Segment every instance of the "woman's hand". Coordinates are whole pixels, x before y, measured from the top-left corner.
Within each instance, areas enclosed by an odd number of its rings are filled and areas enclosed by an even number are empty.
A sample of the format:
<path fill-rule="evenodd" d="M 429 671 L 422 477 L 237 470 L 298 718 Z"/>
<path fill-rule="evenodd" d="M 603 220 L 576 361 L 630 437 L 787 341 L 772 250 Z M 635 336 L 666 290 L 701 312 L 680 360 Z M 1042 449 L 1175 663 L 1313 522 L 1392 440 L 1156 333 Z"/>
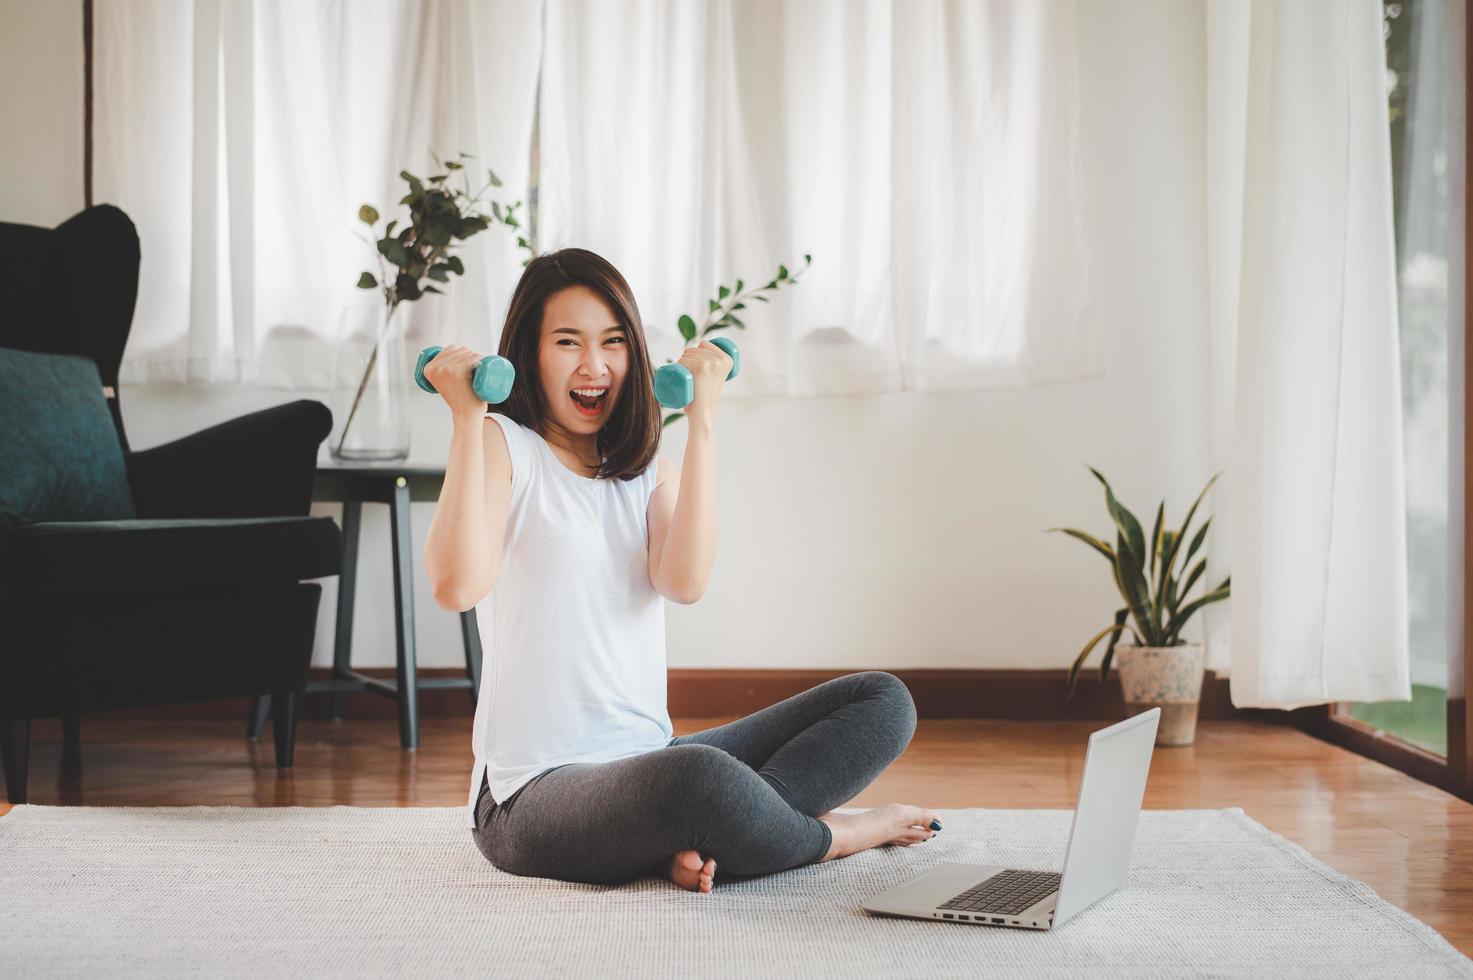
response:
<path fill-rule="evenodd" d="M 471 383 L 473 372 L 484 356 L 464 346 L 452 345 L 446 347 L 425 365 L 424 376 L 449 406 L 455 419 L 485 416 L 489 404 L 475 394 Z"/>
<path fill-rule="evenodd" d="M 714 424 L 717 401 L 726 379 L 733 366 L 733 359 L 719 347 L 707 340 L 695 347 L 685 348 L 678 362 L 691 372 L 694 382 L 694 396 L 691 403 L 684 409 L 689 421 Z"/>

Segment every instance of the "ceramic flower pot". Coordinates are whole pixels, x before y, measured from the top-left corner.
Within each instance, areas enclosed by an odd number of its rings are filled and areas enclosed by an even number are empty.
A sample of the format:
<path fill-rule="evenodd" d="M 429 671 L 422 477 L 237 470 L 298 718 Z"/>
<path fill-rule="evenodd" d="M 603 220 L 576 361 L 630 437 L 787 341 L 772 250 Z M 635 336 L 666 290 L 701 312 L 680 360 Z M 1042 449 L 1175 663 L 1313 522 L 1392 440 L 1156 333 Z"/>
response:
<path fill-rule="evenodd" d="M 1118 667 L 1128 714 L 1133 715 L 1159 705 L 1162 710 L 1155 744 L 1165 746 L 1188 745 L 1194 743 L 1199 703 L 1204 674 L 1204 652 L 1201 644 L 1188 644 L 1171 647 L 1144 647 L 1122 644 L 1115 649 L 1114 662 Z"/>

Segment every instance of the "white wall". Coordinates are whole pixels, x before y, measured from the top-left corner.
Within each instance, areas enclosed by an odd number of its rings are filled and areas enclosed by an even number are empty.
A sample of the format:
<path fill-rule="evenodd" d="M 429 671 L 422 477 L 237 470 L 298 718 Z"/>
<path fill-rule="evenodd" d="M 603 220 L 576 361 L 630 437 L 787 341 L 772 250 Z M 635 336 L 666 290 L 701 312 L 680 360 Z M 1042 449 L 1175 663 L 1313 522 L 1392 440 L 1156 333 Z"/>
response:
<path fill-rule="evenodd" d="M 1200 5 L 1163 3 L 1082 4 L 1086 222 L 1093 244 L 1095 307 L 1108 347 L 1106 377 L 1088 382 L 996 391 L 725 402 L 718 417 L 719 557 L 707 596 L 693 607 L 668 605 L 668 662 L 678 667 L 1055 667 L 1067 664 L 1086 637 L 1108 622 L 1119 600 L 1103 562 L 1082 545 L 1042 530 L 1063 523 L 1103 532 L 1109 525 L 1099 488 L 1083 465 L 1101 467 L 1129 506 L 1150 512 L 1163 494 L 1177 519 L 1208 476 L 1206 429 L 1203 23 Z M 252 409 L 322 392 L 125 386 L 120 394 L 131 442 L 142 449 Z M 355 630 L 356 666 L 392 665 L 394 653 L 386 506 L 365 506 Z M 421 550 L 434 505 L 413 508 L 421 665 L 448 666 L 462 662 L 456 615 L 437 609 L 424 586 Z M 438 398 L 414 395 L 414 462 L 445 459 L 450 430 Z M 335 580 L 325 580 L 316 661 L 330 663 Z M 685 429 L 674 425 L 661 452 L 679 463 Z M 60 143 L 22 151 L 46 159 L 74 149 Z M 7 152 L 2 185 L 10 185 L 16 164 Z M 318 505 L 313 513 L 338 515 L 337 505 Z"/>
<path fill-rule="evenodd" d="M 54 225 L 83 208 L 83 70 L 82 3 L 78 2 L 36 3 L 32 0 L 0 0 L 0 148 L 0 221 Z"/>

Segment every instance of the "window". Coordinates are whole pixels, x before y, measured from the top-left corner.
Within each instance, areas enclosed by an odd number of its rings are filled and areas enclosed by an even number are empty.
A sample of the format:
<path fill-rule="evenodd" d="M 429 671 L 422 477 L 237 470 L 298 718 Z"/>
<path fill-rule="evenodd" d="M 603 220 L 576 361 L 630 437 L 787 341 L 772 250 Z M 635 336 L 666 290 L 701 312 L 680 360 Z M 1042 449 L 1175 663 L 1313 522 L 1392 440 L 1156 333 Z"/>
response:
<path fill-rule="evenodd" d="M 1450 420 L 1448 373 L 1450 355 L 1449 236 L 1455 225 L 1450 188 L 1448 32 L 1449 4 L 1444 0 L 1401 0 L 1384 4 L 1386 33 L 1400 336 L 1408 569 L 1412 702 L 1350 705 L 1350 716 L 1444 757 L 1447 751 L 1449 496 L 1448 468 Z"/>
<path fill-rule="evenodd" d="M 1391 128 L 1393 204 L 1396 238 L 1404 449 L 1412 701 L 1341 705 L 1301 712 L 1305 728 L 1473 800 L 1468 715 L 1470 668 L 1467 588 L 1470 578 L 1467 520 L 1469 510 L 1468 393 L 1470 374 L 1466 329 L 1467 249 L 1467 7 L 1452 0 L 1389 0 L 1383 4 L 1387 53 L 1387 93 Z"/>

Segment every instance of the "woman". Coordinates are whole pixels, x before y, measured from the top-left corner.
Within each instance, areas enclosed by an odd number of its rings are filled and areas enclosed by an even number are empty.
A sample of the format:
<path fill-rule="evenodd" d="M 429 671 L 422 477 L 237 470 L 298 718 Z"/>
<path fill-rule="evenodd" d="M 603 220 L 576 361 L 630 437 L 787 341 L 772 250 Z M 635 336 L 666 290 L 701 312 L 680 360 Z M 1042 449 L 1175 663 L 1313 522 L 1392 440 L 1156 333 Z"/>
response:
<path fill-rule="evenodd" d="M 656 453 L 662 426 L 640 316 L 627 282 L 606 260 L 584 249 L 566 249 L 531 260 L 512 297 L 498 352 L 518 369 L 513 393 L 494 415 L 472 391 L 469 376 L 482 355 L 461 346 L 446 347 L 424 370 L 451 410 L 454 425 L 446 476 L 426 544 L 425 564 L 439 606 L 477 610 L 488 654 L 472 735 L 475 754 L 468 819 L 477 848 L 497 867 L 512 873 L 594 883 L 622 883 L 653 871 L 692 891 L 709 892 L 716 872 L 754 876 L 839 857 L 885 843 L 909 845 L 941 829 L 934 812 L 896 804 L 853 815 L 829 812 L 861 791 L 905 749 L 915 728 L 915 710 L 905 687 L 890 674 L 869 671 L 838 678 L 730 724 L 674 738 L 666 706 L 663 600 L 692 604 L 704 593 L 716 551 L 715 408 L 732 359 L 710 342 L 684 351 L 680 360 L 695 376 L 683 473 Z"/>

